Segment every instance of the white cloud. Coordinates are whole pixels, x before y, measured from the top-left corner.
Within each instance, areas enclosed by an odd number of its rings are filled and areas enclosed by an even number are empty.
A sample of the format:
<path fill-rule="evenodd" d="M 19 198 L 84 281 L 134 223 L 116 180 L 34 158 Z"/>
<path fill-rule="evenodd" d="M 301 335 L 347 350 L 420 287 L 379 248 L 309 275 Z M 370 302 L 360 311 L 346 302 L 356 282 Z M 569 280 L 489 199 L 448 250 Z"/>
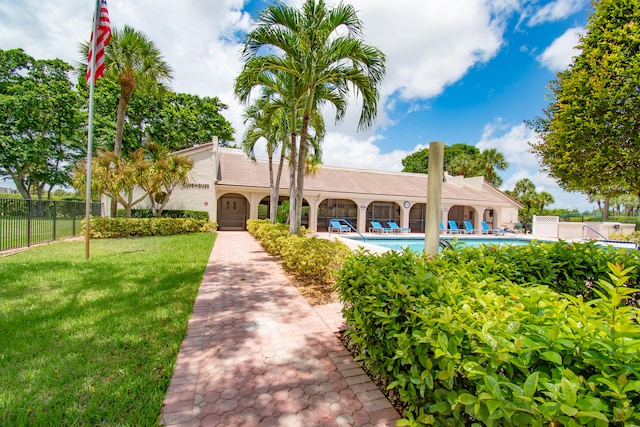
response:
<path fill-rule="evenodd" d="M 323 144 L 323 163 L 327 165 L 346 167 L 361 169 L 392 171 L 402 171 L 402 159 L 411 153 L 404 150 L 395 150 L 389 153 L 382 153 L 379 148 L 375 143 L 375 138 L 372 137 L 364 140 L 358 140 L 353 138 L 348 135 L 335 133 L 329 133 Z"/>
<path fill-rule="evenodd" d="M 503 153 L 509 165 L 506 171 L 500 173 L 504 180 L 501 190 L 512 190 L 517 182 L 525 178 L 530 179 L 536 186 L 538 192 L 545 191 L 553 195 L 556 202 L 549 207 L 562 207 L 570 209 L 577 209 L 582 212 L 591 210 L 592 206 L 585 195 L 578 193 L 569 193 L 563 190 L 553 178 L 541 172 L 536 158 L 531 152 L 528 142 L 534 142 L 538 140 L 538 135 L 524 124 L 512 125 L 503 123 L 499 118 L 494 122 L 486 125 L 481 139 L 475 146 L 481 150 L 494 148 Z"/>
<path fill-rule="evenodd" d="M 557 72 L 566 69 L 572 61 L 580 52 L 576 47 L 580 37 L 586 30 L 582 27 L 575 27 L 569 29 L 559 37 L 536 58 L 541 64 L 553 72 Z"/>
<path fill-rule="evenodd" d="M 492 123 L 485 125 L 481 139 L 476 145 L 477 149 L 484 150 L 494 148 L 505 155 L 506 160 L 512 168 L 525 169 L 537 169 L 538 163 L 535 157 L 530 151 L 528 142 L 537 140 L 537 136 L 534 131 L 529 128 L 524 124 L 510 125 L 502 123 L 501 119 L 497 119 Z"/>
<path fill-rule="evenodd" d="M 539 25 L 544 23 L 558 21 L 566 18 L 582 9 L 585 9 L 587 5 L 587 1 L 583 0 L 556 0 L 546 4 L 533 13 L 533 14 L 528 20 L 528 25 L 532 26 Z"/>
<path fill-rule="evenodd" d="M 446 2 L 426 2 L 422 0 L 403 0 L 403 7 L 390 8 L 387 0 L 352 0 L 352 4 L 359 12 L 359 16 L 365 24 L 365 37 L 368 43 L 379 47 L 388 57 L 388 69 L 382 92 L 386 97 L 396 93 L 404 100 L 429 98 L 441 93 L 445 87 L 459 80 L 473 66 L 487 61 L 496 55 L 502 44 L 503 22 L 506 6 L 501 1 L 496 3 L 462 0 L 453 0 Z"/>

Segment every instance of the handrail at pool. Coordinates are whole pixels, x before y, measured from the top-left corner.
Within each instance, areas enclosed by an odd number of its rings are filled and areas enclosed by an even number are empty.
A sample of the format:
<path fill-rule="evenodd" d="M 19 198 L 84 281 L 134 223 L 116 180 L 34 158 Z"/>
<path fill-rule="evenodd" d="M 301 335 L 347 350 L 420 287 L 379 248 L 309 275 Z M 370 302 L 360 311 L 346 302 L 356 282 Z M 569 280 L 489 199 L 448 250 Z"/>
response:
<path fill-rule="evenodd" d="M 607 240 L 607 237 L 606 237 L 600 233 L 598 231 L 587 225 L 583 225 L 582 229 L 582 233 L 583 239 L 586 239 L 585 230 L 586 229 L 587 229 L 592 232 L 599 236 L 604 240 Z"/>
<path fill-rule="evenodd" d="M 366 242 L 366 238 L 346 219 L 342 218 L 332 218 L 329 223 L 332 221 L 338 221 L 341 223 L 343 223 L 349 227 L 350 227 L 350 229 L 354 231 L 362 238 L 363 242 Z M 329 230 L 331 230 L 331 227 L 329 227 Z"/>

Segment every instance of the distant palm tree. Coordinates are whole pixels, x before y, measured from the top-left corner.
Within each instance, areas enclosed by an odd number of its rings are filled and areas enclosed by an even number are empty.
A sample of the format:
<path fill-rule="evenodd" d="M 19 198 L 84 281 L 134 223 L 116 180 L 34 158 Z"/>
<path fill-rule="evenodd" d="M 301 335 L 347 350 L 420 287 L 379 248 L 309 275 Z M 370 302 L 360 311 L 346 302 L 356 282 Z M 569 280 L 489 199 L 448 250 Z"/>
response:
<path fill-rule="evenodd" d="M 479 167 L 482 171 L 483 176 L 492 184 L 498 186 L 502 183 L 502 179 L 496 174 L 496 170 L 506 170 L 508 166 L 504 154 L 495 149 L 488 149 L 481 152 L 478 159 L 479 163 Z"/>
<path fill-rule="evenodd" d="M 477 165 L 476 157 L 470 154 L 462 153 L 452 158 L 449 162 L 447 166 L 447 172 L 453 175 L 472 176 L 476 173 Z"/>
<path fill-rule="evenodd" d="M 244 45 L 243 54 L 246 62 L 242 71 L 236 80 L 235 94 L 241 101 L 246 102 L 253 88 L 268 83 L 276 70 L 291 76 L 292 84 L 288 92 L 289 100 L 295 105 L 290 114 L 296 116 L 300 108 L 302 120 L 299 130 L 299 147 L 296 152 L 298 128 L 291 128 L 292 159 L 295 163 L 295 203 L 292 208 L 291 234 L 300 234 L 302 201 L 309 130 L 312 113 L 325 103 L 331 103 L 336 109 L 336 121 L 343 120 L 346 110 L 348 93 L 352 89 L 363 98 L 363 104 L 358 128 L 364 129 L 372 124 L 376 116 L 380 85 L 385 72 L 385 55 L 378 49 L 364 43 L 361 39 L 362 25 L 353 6 L 341 3 L 329 10 L 323 0 L 306 0 L 300 10 L 278 3 L 267 7 L 261 14 L 256 28 L 247 34 Z M 299 122 L 295 119 L 290 122 L 295 125 Z"/>
<path fill-rule="evenodd" d="M 549 205 L 554 203 L 555 201 L 554 197 L 549 193 L 544 191 L 542 191 L 538 193 L 537 201 L 539 206 L 540 212 L 540 214 L 542 214 L 545 208 Z"/>

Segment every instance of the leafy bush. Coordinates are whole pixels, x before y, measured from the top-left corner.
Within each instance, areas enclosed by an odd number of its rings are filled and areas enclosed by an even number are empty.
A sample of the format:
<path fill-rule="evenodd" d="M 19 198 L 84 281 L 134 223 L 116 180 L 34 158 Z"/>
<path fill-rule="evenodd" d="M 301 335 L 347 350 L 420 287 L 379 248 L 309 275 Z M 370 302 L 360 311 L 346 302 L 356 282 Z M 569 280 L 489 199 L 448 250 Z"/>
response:
<path fill-rule="evenodd" d="M 468 246 L 462 251 L 443 251 L 441 255 L 443 259 L 453 263 L 463 263 L 470 269 L 478 269 L 486 273 L 507 279 L 517 284 L 535 283 L 545 285 L 559 292 L 575 296 L 581 295 L 587 301 L 597 297 L 591 287 L 601 278 L 606 278 L 609 271 L 608 262 L 629 266 L 639 266 L 629 273 L 629 286 L 640 289 L 640 251 L 628 251 L 624 249 L 614 249 L 592 243 L 581 243 L 555 242 L 547 243 L 535 242 L 523 246 L 501 245 L 492 245 Z M 629 299 L 630 304 L 638 306 L 640 295 L 636 294 Z"/>
<path fill-rule="evenodd" d="M 277 239 L 280 249 L 280 253 L 283 263 L 287 269 L 294 272 L 301 278 L 305 280 L 311 280 L 320 284 L 334 283 L 338 271 L 342 266 L 345 260 L 350 254 L 350 250 L 347 245 L 337 240 L 320 239 L 316 237 L 300 237 L 296 235 L 291 235 Z"/>
<path fill-rule="evenodd" d="M 629 241 L 637 243 L 640 243 L 640 232 L 638 231 L 634 231 L 628 234 L 624 233 L 613 233 L 608 237 L 612 240 L 623 241 Z"/>
<path fill-rule="evenodd" d="M 303 281 L 312 281 L 322 285 L 332 283 L 346 258 L 350 253 L 348 246 L 337 240 L 332 241 L 313 237 L 290 235 L 288 224 L 270 224 L 268 220 L 248 220 L 247 229 L 262 245 L 269 254 L 281 257 L 284 267 Z M 306 235 L 306 230 L 302 230 Z"/>
<path fill-rule="evenodd" d="M 635 271 L 609 263 L 608 280 L 599 276 L 593 284 L 594 298 L 588 303 L 580 297 L 566 296 L 536 282 L 537 270 L 531 266 L 528 270 L 516 261 L 504 266 L 506 253 L 496 248 L 484 260 L 477 249 L 449 250 L 429 261 L 423 255 L 393 252 L 377 255 L 361 251 L 348 259 L 340 273 L 336 284 L 345 305 L 343 313 L 350 328 L 346 333 L 359 352 L 357 357 L 373 374 L 388 378 L 389 389 L 395 389 L 407 408 L 403 425 L 445 425 L 532 426 L 553 425 L 580 426 L 637 425 L 640 421 L 640 347 L 640 327 L 637 322 L 637 308 L 620 304 L 635 291 L 624 286 Z M 534 278 L 520 284 L 507 279 L 509 265 L 521 267 L 513 276 Z M 555 271 L 549 283 L 570 283 L 562 272 Z M 556 261 L 556 268 L 580 271 L 577 261 L 563 264 Z M 529 250 L 553 252 L 560 249 L 547 246 Z M 528 264 L 546 263 L 545 258 L 531 258 Z M 602 256 L 618 254 L 602 252 Z"/>
<path fill-rule="evenodd" d="M 91 237 L 96 239 L 107 238 L 139 237 L 146 236 L 164 236 L 189 233 L 204 232 L 209 232 L 215 230 L 217 224 L 208 221 L 184 218 L 123 218 L 91 217 L 91 226 L 90 233 Z M 83 220 L 83 229 L 86 224 Z"/>
<path fill-rule="evenodd" d="M 184 210 L 163 210 L 161 214 L 161 218 L 187 218 L 198 219 L 208 221 L 209 219 L 209 213 L 206 211 Z M 131 218 L 154 218 L 151 208 L 142 208 L 140 209 L 132 209 L 131 214 Z M 117 214 L 117 218 L 125 218 L 125 209 L 118 209 Z"/>
<path fill-rule="evenodd" d="M 289 230 L 289 226 L 286 224 L 270 224 L 268 220 L 249 220 L 247 223 L 247 228 L 254 237 L 261 242 L 262 245 L 269 254 L 275 256 L 280 256 L 280 246 L 277 241 L 281 237 L 286 237 L 290 235 Z"/>

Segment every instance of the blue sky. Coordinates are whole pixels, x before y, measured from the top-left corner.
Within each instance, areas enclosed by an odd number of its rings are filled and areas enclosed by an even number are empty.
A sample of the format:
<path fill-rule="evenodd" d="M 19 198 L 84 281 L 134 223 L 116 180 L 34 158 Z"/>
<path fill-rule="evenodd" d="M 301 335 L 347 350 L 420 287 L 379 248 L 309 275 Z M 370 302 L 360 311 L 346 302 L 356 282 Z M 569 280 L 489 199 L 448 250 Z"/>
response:
<path fill-rule="evenodd" d="M 351 0 L 365 26 L 364 37 L 367 42 L 380 48 L 387 56 L 387 74 L 381 90 L 380 110 L 375 126 L 363 133 L 356 132 L 359 104 L 356 98 L 351 103 L 344 122 L 335 126 L 332 110 L 325 111 L 329 131 L 324 144 L 324 163 L 328 165 L 384 170 L 402 170 L 401 158 L 437 140 L 446 144 L 467 143 L 482 149 L 495 148 L 504 153 L 511 167 L 500 173 L 504 181 L 503 189 L 511 189 L 520 178 L 531 178 L 538 190 L 551 192 L 557 202 L 552 206 L 590 210 L 592 206 L 583 195 L 563 192 L 553 180 L 540 172 L 537 161 L 528 150 L 527 141 L 534 141 L 535 135 L 523 122 L 541 115 L 548 102 L 545 97 L 549 81 L 570 64 L 580 32 L 584 30 L 591 8 L 590 0 L 395 0 Z M 130 25 L 147 34 L 157 45 L 174 69 L 173 90 L 218 97 L 230 107 L 224 114 L 237 130 L 236 139 L 240 141 L 244 130 L 241 119 L 243 108 L 233 97 L 233 82 L 242 65 L 239 55 L 242 37 L 251 27 L 257 14 L 268 2 L 261 0 L 172 1 L 160 0 L 108 0 L 111 21 L 114 26 Z M 30 0 L 0 0 L 0 49 L 20 47 L 36 58 L 60 58 L 74 64 L 79 60 L 77 45 L 89 37 L 93 2 L 85 0 L 59 0 L 53 3 Z M 286 0 L 293 5 L 301 5 L 301 0 Z M 326 0 L 328 5 L 337 4 L 335 0 Z"/>

